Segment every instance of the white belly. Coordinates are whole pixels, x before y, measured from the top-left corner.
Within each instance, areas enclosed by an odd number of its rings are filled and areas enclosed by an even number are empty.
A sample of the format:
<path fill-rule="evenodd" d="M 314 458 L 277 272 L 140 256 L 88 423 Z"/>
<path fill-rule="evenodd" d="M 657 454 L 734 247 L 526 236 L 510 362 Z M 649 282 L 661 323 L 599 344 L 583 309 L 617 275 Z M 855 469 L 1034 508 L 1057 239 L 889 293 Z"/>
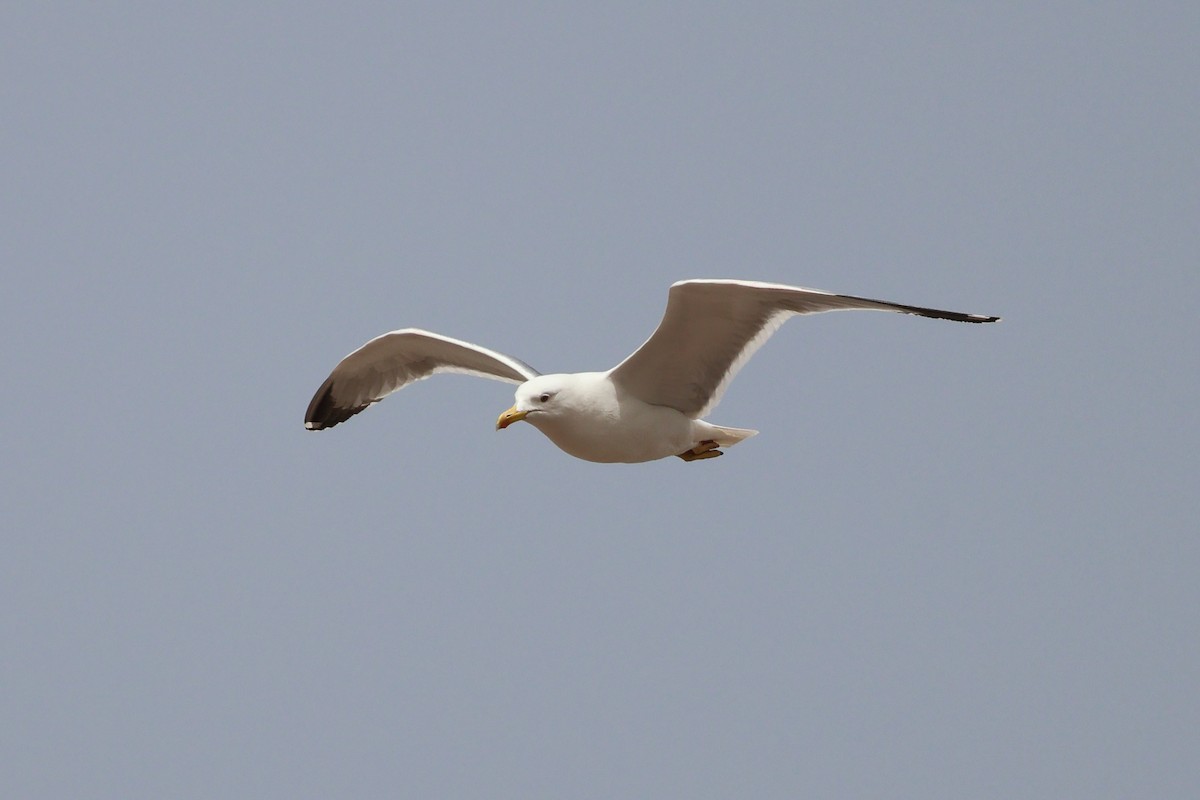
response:
<path fill-rule="evenodd" d="M 544 420 L 532 416 L 528 419 L 564 452 L 584 460 L 609 463 L 614 462 L 634 463 L 654 460 L 681 453 L 693 446 L 692 420 L 677 410 L 661 406 L 652 406 L 630 398 L 620 401 L 614 400 L 604 408 L 592 408 L 582 413 Z"/>

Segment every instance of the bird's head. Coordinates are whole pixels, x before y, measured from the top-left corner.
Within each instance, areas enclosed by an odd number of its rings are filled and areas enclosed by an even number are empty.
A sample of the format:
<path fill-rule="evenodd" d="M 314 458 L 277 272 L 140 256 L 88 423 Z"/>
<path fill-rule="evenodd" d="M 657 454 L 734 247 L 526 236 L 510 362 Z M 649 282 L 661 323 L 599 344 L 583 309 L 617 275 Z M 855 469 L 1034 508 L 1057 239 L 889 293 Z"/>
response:
<path fill-rule="evenodd" d="M 539 422 L 551 420 L 564 412 L 570 403 L 566 402 L 568 393 L 566 375 L 544 375 L 532 379 L 520 385 L 516 391 L 514 405 L 500 415 L 497 421 L 497 431 L 507 427 L 512 423 L 525 420 L 536 426 Z"/>

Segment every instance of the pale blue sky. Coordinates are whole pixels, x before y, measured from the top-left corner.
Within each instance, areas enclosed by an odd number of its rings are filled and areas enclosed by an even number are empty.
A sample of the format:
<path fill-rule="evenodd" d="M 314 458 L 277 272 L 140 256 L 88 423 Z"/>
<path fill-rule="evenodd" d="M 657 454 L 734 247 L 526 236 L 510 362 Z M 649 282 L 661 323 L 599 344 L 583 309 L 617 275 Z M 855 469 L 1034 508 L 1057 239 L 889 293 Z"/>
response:
<path fill-rule="evenodd" d="M 6 4 L 0 12 L 3 403 L 13 418 L 0 436 L 4 555 L 0 560 L 0 796 L 25 798 L 640 797 L 1186 798 L 1200 785 L 1200 545 L 1197 541 L 1197 297 L 1200 286 L 1200 12 L 1194 4 L 874 4 L 605 5 L 603 11 L 535 4 Z M 601 467 L 569 459 L 529 426 L 492 431 L 512 387 L 453 375 L 423 382 L 330 432 L 306 433 L 301 417 L 312 393 L 338 359 L 378 332 L 414 325 L 498 348 L 544 371 L 604 369 L 626 356 L 657 324 L 670 282 L 691 276 L 759 279 L 1005 317 L 998 326 L 967 326 L 889 314 L 835 313 L 789 323 L 744 370 L 710 420 L 763 432 L 715 461 Z"/>

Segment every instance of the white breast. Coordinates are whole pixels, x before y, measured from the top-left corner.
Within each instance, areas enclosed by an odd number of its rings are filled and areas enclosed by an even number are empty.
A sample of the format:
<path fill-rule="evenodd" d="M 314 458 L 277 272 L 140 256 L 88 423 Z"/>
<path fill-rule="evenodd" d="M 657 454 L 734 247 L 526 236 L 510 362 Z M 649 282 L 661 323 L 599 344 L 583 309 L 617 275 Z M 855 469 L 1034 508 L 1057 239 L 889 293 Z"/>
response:
<path fill-rule="evenodd" d="M 559 393 L 556 399 L 561 405 L 560 412 L 552 416 L 532 415 L 526 419 L 541 431 L 564 452 L 587 461 L 633 463 L 654 460 L 679 453 L 692 447 L 692 421 L 676 409 L 648 404 L 622 392 L 602 373 L 583 373 L 574 376 L 571 386 Z"/>

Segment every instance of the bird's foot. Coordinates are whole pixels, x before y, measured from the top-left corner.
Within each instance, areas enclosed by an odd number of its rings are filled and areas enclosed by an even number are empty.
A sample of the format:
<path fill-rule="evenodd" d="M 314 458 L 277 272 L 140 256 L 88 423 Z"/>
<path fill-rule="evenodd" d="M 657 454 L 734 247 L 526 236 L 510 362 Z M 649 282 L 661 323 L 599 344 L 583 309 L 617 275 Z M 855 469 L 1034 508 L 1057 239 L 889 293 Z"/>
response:
<path fill-rule="evenodd" d="M 715 441 L 709 440 L 704 440 L 691 449 L 676 455 L 681 459 L 688 462 L 699 460 L 714 458 L 723 455 L 723 452 L 717 449 L 718 445 Z"/>

